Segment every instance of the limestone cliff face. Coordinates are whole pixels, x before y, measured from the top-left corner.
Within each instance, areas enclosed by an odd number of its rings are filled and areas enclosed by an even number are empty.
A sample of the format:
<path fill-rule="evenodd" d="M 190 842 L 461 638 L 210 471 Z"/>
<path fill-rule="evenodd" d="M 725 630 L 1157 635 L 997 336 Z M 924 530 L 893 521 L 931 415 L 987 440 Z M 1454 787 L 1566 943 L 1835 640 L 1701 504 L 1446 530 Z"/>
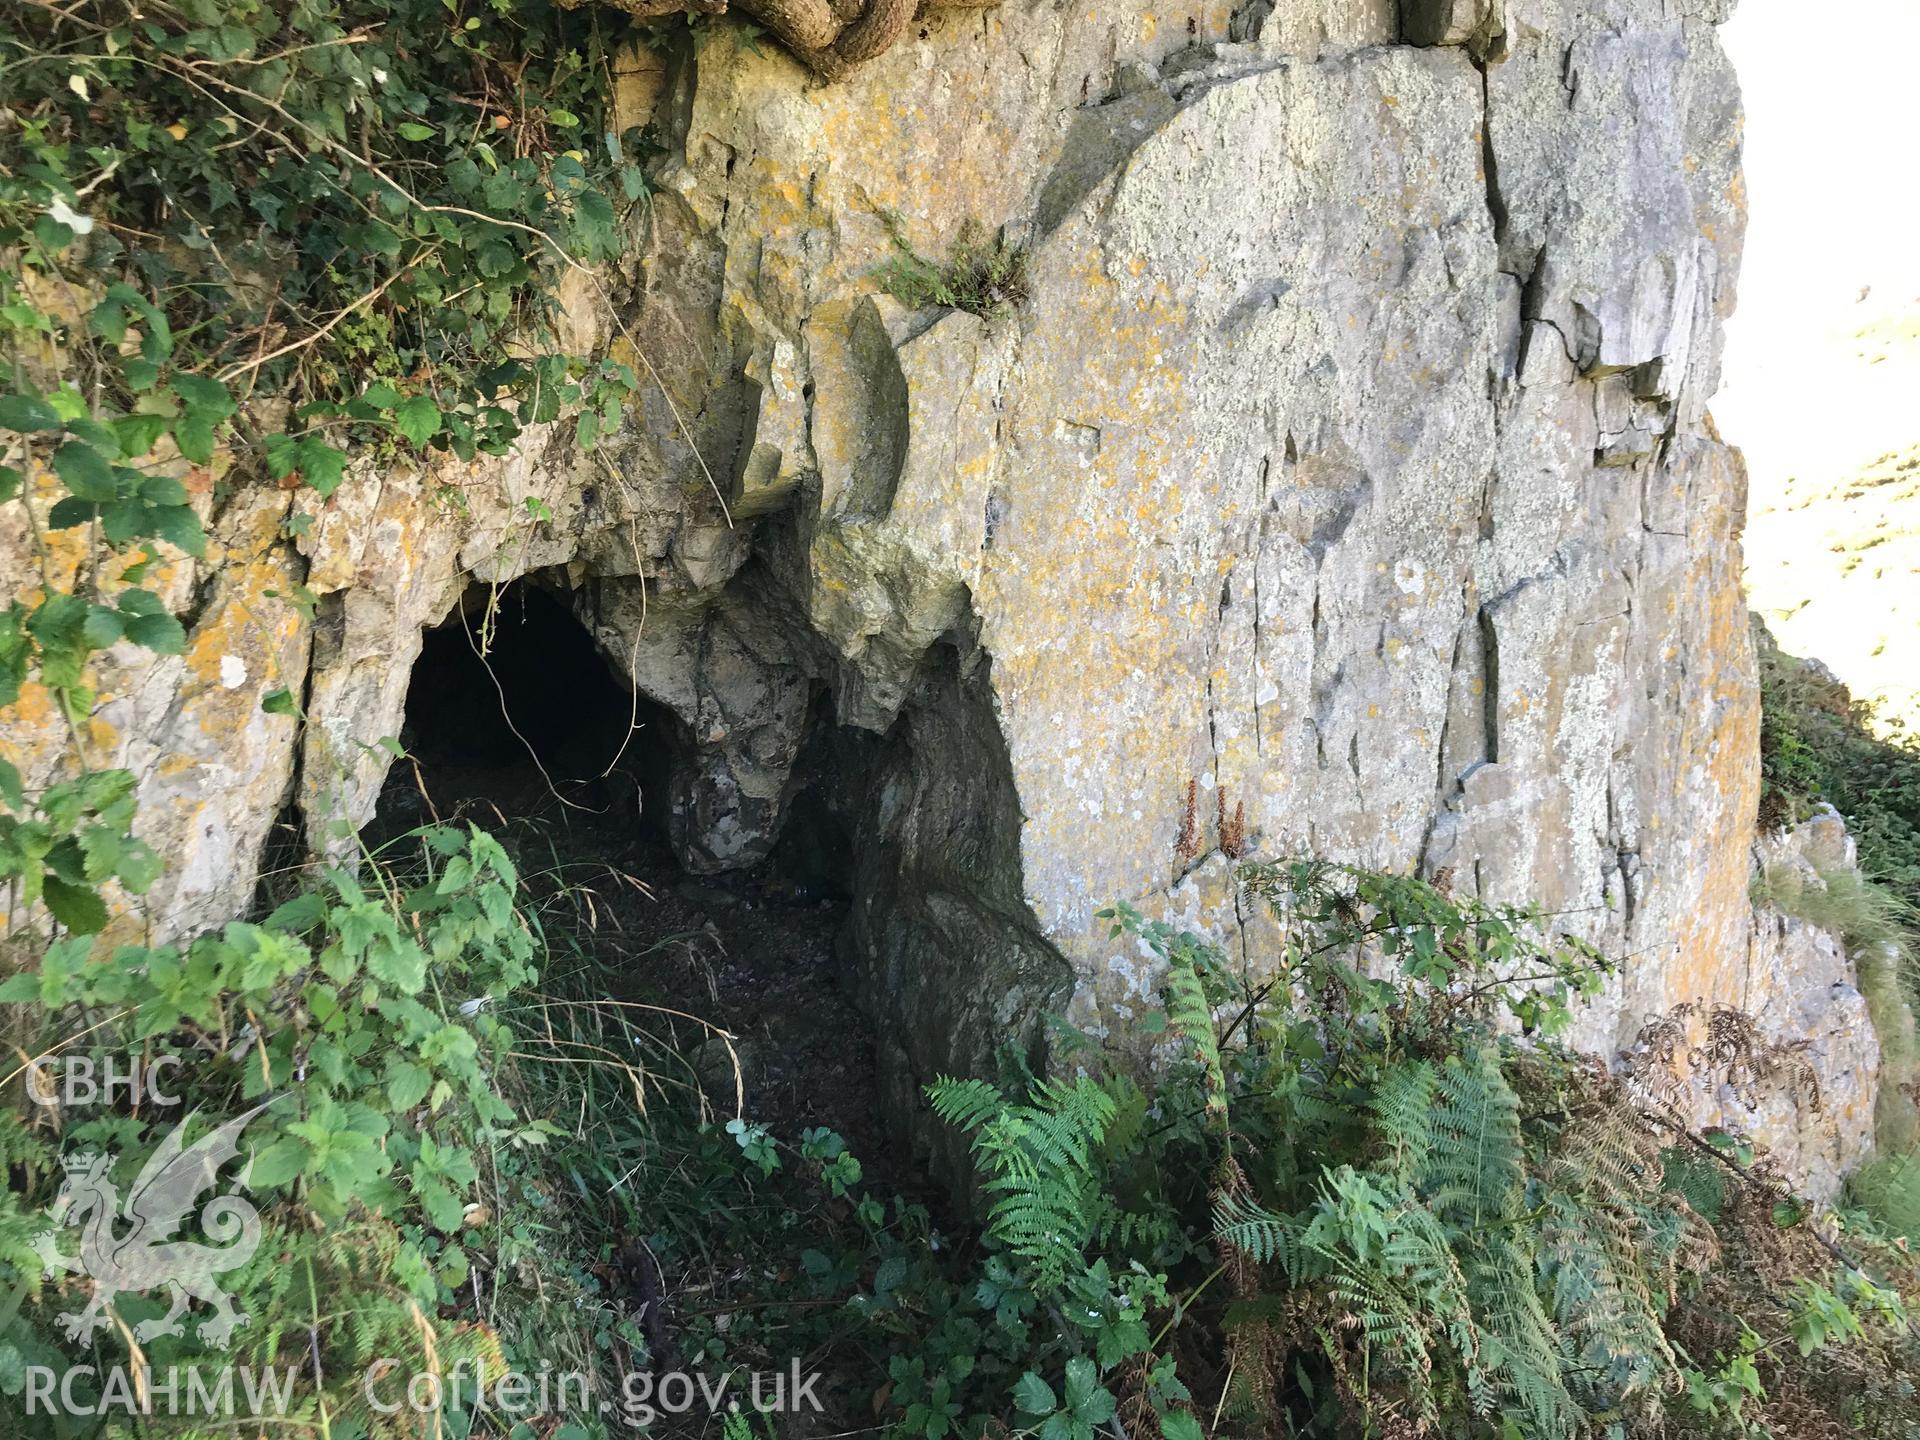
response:
<path fill-rule="evenodd" d="M 1202 821 L 1243 806 L 1249 849 L 1445 873 L 1458 891 L 1539 904 L 1626 961 L 1622 982 L 1582 1022 L 1585 1043 L 1615 1051 L 1652 1015 L 1699 996 L 1741 1005 L 1807 1050 L 1831 1103 L 1773 1102 L 1762 1128 L 1825 1183 L 1864 1146 L 1878 1056 L 1838 950 L 1788 944 L 1749 904 L 1759 702 L 1739 580 L 1743 468 L 1706 416 L 1742 238 L 1737 87 L 1716 43 L 1717 0 L 1426 0 L 1075 7 L 1017 1 L 946 14 L 843 84 L 813 86 L 790 60 L 717 39 L 620 98 L 671 142 L 623 272 L 578 289 L 570 321 L 658 377 L 610 454 L 580 458 L 562 429 L 479 471 L 356 474 L 294 544 L 274 539 L 286 499 L 250 496 L 221 516 L 188 662 L 122 675 L 98 743 L 142 763 L 160 841 L 182 861 L 157 903 L 174 926 L 237 910 L 274 807 L 295 790 L 310 823 L 369 813 L 420 637 L 469 583 L 537 571 L 568 587 L 611 661 L 686 721 L 694 742 L 676 761 L 674 838 L 696 870 L 750 864 L 776 834 L 814 697 L 829 693 L 838 722 L 876 735 L 859 782 L 862 848 L 850 945 L 888 1042 L 888 1085 L 900 1110 L 935 1071 L 976 1066 L 1009 1037 L 1035 1047 L 1048 1008 L 1095 1028 L 1124 1026 L 1155 979 L 1093 916 L 1114 899 L 1218 923 L 1236 913 L 1225 860 L 1175 854 L 1192 781 Z M 970 221 L 1000 228 L 1029 251 L 1029 301 L 1000 318 L 904 309 L 878 292 L 897 226 L 921 254 L 942 255 Z M 271 684 L 305 685 L 311 729 L 256 713 Z M 320 603 L 310 623 L 284 598 L 301 575 Z"/>

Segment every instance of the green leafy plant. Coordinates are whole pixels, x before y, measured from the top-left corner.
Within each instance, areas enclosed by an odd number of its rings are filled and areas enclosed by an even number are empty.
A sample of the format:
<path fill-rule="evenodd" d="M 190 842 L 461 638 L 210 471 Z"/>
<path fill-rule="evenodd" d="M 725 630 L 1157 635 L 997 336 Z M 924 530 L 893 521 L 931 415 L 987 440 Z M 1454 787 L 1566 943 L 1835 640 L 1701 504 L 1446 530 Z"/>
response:
<path fill-rule="evenodd" d="M 790 1142 L 761 1123 L 721 1123 L 693 1103 L 657 1105 L 644 1131 L 598 1117 L 542 1160 L 573 1172 L 579 1233 L 608 1249 L 645 1239 L 647 1275 L 698 1302 L 674 1312 L 671 1338 L 643 1332 L 602 1299 L 596 1345 L 628 1366 L 670 1343 L 682 1363 L 738 1374 L 803 1352 L 825 1368 L 839 1422 L 932 1440 L 1020 1431 L 1057 1435 L 1342 1434 L 1416 1426 L 1447 1436 L 1784 1433 L 1821 1406 L 1887 1434 L 1919 1412 L 1899 1377 L 1915 1356 L 1904 1309 L 1920 1282 L 1904 1253 L 1863 1225 L 1843 1232 L 1777 1187 L 1751 1142 L 1675 1135 L 1629 1084 L 1550 1039 L 1605 965 L 1534 913 L 1484 906 L 1410 879 L 1308 862 L 1245 869 L 1246 897 L 1273 909 L 1275 949 L 1252 966 L 1190 933 L 1115 907 L 1116 937 L 1162 963 L 1161 1005 L 1135 1023 L 1160 1060 L 1143 1074 L 1133 1049 L 1062 1027 L 1058 1072 L 1034 1076 L 1011 1056 L 998 1081 L 943 1079 L 928 1089 L 935 1115 L 970 1138 L 980 1224 L 875 1186 L 890 1167 L 855 1159 L 842 1136 L 816 1126 Z"/>
<path fill-rule="evenodd" d="M 990 1232 L 1030 1268 L 1042 1286 L 1060 1287 L 1091 1238 L 1097 1174 L 1092 1157 L 1116 1111 L 1112 1097 L 1089 1080 L 1037 1083 L 1032 1103 L 1009 1103 L 997 1088 L 983 1081 L 941 1080 L 927 1091 L 936 1116 L 974 1135 L 973 1148 L 985 1174 L 984 1188 L 995 1197 L 990 1212 Z"/>
<path fill-rule="evenodd" d="M 1754 1356 L 1765 1346 L 1760 1336 L 1749 1328 L 1741 1328 L 1738 1348 L 1709 1372 L 1684 1363 L 1681 1367 L 1686 1403 L 1694 1414 L 1710 1425 L 1723 1427 L 1742 1436 L 1755 1432 L 1746 1414 L 1748 1406 L 1765 1403 L 1766 1389 Z"/>
<path fill-rule="evenodd" d="M 332 869 L 271 915 L 169 945 L 127 943 L 138 925 L 114 924 L 158 878 L 157 858 L 138 838 L 132 774 L 98 767 L 92 724 L 102 652 L 123 645 L 179 656 L 190 638 L 169 597 L 205 548 L 205 517 L 242 486 L 272 484 L 331 494 L 353 454 L 500 452 L 529 426 L 581 409 L 581 445 L 610 432 L 635 378 L 624 363 L 563 355 L 544 342 L 559 275 L 612 254 L 618 222 L 600 183 L 636 174 L 618 138 L 596 134 L 595 70 L 607 44 L 593 19 L 542 8 L 229 6 L 194 1 L 141 16 L 106 5 L 27 8 L 0 20 L 0 256 L 0 504 L 12 509 L 35 571 L 0 598 L 0 711 L 47 702 L 71 734 L 65 772 L 0 760 L 0 877 L 7 891 L 5 996 L 21 1053 L 180 1058 L 205 1121 L 251 1113 L 249 1182 L 266 1201 L 267 1246 L 233 1281 L 236 1301 L 259 1316 L 241 1352 L 271 1362 L 290 1332 L 310 1354 L 296 1413 L 327 1429 L 357 1360 L 372 1354 L 500 1357 L 493 1328 L 440 1326 L 437 1316 L 471 1272 L 469 1217 L 503 1205 L 518 1156 L 554 1133 L 546 1120 L 521 1121 L 499 1085 L 515 1043 L 490 1006 L 530 982 L 539 945 L 519 912 L 513 863 L 488 835 L 437 827 L 418 835 L 417 871 L 395 876 L 378 862 Z M 44 1307 L 67 1297 L 27 1241 L 66 1152 L 96 1144 L 137 1169 L 173 1117 L 114 1112 L 71 1119 L 57 1139 L 7 1116 L 15 1182 L 0 1220 L 0 1261 L 34 1301 L 5 1319 L 4 1355 L 59 1360 Z M 269 713 L 296 715 L 292 695 L 268 695 Z M 162 1360 L 194 1355 L 177 1342 L 149 1347 Z M 152 1318 L 123 1298 L 124 1323 Z"/>
<path fill-rule="evenodd" d="M 299 484 L 329 495 L 354 452 L 502 452 L 524 428 L 578 409 L 583 446 L 610 432 L 636 379 L 624 361 L 563 355 L 544 345 L 559 276 L 614 253 L 618 221 L 601 182 L 635 172 L 620 140 L 591 126 L 607 41 L 594 20 L 538 5 L 464 15 L 427 1 L 369 10 L 285 3 L 237 7 L 192 0 L 143 17 L 103 4 L 23 8 L 0 22 L 0 69 L 8 78 L 0 147 L 0 505 L 13 506 L 39 574 L 0 599 L 0 710 L 45 694 L 71 733 L 76 775 L 31 794 L 19 767 L 0 756 L 0 872 L 24 914 L 43 902 L 54 926 L 79 934 L 102 929 L 118 896 L 137 896 L 152 882 L 151 860 L 131 837 L 130 782 L 90 773 L 96 656 L 123 642 L 166 656 L 184 653 L 188 637 L 159 580 L 203 554 L 208 507 L 243 484 Z"/>
<path fill-rule="evenodd" d="M 1851 1200 L 1889 1233 L 1913 1243 L 1920 1243 L 1920 1157 L 1909 1151 L 1878 1157 L 1859 1169 L 1848 1180 L 1848 1192 Z"/>
<path fill-rule="evenodd" d="M 912 248 L 897 217 L 887 217 L 895 249 L 879 276 L 883 291 L 910 308 L 938 306 L 990 317 L 1009 311 L 1027 299 L 1027 253 L 998 234 L 989 235 L 976 221 L 964 226 L 949 257 L 944 262 L 926 259 Z"/>
<path fill-rule="evenodd" d="M 1920 750 L 1902 726 L 1879 718 L 1869 706 L 1855 700 L 1845 686 L 1810 663 L 1782 652 L 1763 625 L 1755 621 L 1762 701 L 1763 824 L 1775 826 L 1796 822 L 1820 801 L 1833 805 L 1845 818 L 1858 846 L 1863 873 L 1892 895 L 1908 916 L 1920 907 Z"/>
<path fill-rule="evenodd" d="M 246 1183 L 264 1214 L 265 1242 L 232 1284 L 235 1301 L 256 1320 L 239 1338 L 239 1354 L 271 1364 L 290 1329 L 314 1357 L 302 1405 L 320 1416 L 350 1403 L 356 1358 L 378 1339 L 401 1355 L 438 1342 L 430 1317 L 470 1275 L 466 1220 L 481 1188 L 481 1152 L 544 1143 L 543 1126 L 521 1120 L 499 1085 L 514 1039 L 491 1006 L 532 981 L 537 940 L 516 905 L 517 872 L 499 844 L 481 831 L 434 827 L 418 833 L 422 870 L 404 886 L 376 867 L 372 886 L 340 866 L 259 923 L 236 922 L 177 946 L 102 945 L 79 933 L 52 943 L 37 968 L 0 983 L 0 1000 L 32 1023 L 31 1053 L 178 1063 L 184 1109 L 72 1115 L 56 1141 L 41 1139 L 16 1151 L 19 1215 L 47 1206 L 62 1173 L 58 1155 L 96 1147 L 118 1156 L 126 1179 L 184 1115 L 245 1118 Z M 74 1298 L 69 1284 L 43 1284 L 38 1263 L 30 1269 L 39 1302 L 12 1319 L 13 1345 L 45 1350 L 49 1308 Z M 149 1344 L 149 1354 L 185 1363 L 218 1350 L 188 1338 Z M 158 1296 L 118 1302 L 123 1324 L 152 1319 L 163 1303 Z M 314 1319 L 319 1295 L 330 1297 L 327 1324 Z M 450 1329 L 442 1338 L 458 1353 L 463 1342 Z M 335 1373 L 344 1395 L 326 1389 Z"/>
<path fill-rule="evenodd" d="M 1112 1393 L 1100 1384 L 1094 1362 L 1078 1355 L 1066 1363 L 1063 1391 L 1058 1397 L 1046 1380 L 1029 1371 L 1014 1386 L 1014 1402 L 1023 1420 L 1036 1426 L 1042 1440 L 1089 1440 L 1115 1416 L 1118 1404 Z"/>
<path fill-rule="evenodd" d="M 1552 1041 L 1607 970 L 1601 957 L 1536 914 L 1457 899 L 1419 880 L 1308 862 L 1243 868 L 1248 895 L 1270 906 L 1284 941 L 1251 973 L 1201 938 L 1115 907 L 1113 922 L 1162 961 L 1164 1009 L 1140 1024 L 1171 1046 L 1158 1087 L 1143 1094 L 1124 1068 L 1086 1074 L 1101 1050 L 1088 1036 L 1067 1047 L 1081 1075 L 1024 1082 L 1023 1096 L 982 1081 L 942 1080 L 928 1090 L 936 1114 L 972 1135 L 997 1279 L 981 1289 L 991 1299 L 1010 1276 L 1063 1319 L 1058 1333 L 1014 1375 L 983 1356 L 952 1403 L 986 1423 L 992 1384 L 1008 1384 L 1015 1422 L 1070 1435 L 1123 1413 L 1172 1434 L 1203 1434 L 1195 1390 L 1236 1427 L 1335 1433 L 1357 1415 L 1383 1430 L 1408 1423 L 1438 1434 L 1554 1435 L 1675 1423 L 1676 1393 L 1708 1427 L 1798 1402 L 1790 1381 L 1771 1394 L 1760 1369 L 1818 1335 L 1820 1353 L 1891 1355 L 1905 1341 L 1904 1307 L 1893 1290 L 1853 1265 L 1831 1274 L 1809 1243 L 1790 1316 L 1732 1272 L 1715 1272 L 1717 1225 L 1672 1188 L 1690 1168 L 1754 1165 L 1755 1156 L 1698 1162 L 1666 1147 L 1665 1123 L 1616 1078 Z M 1696 1277 L 1707 1273 L 1769 1336 L 1696 1370 L 1668 1333 L 1678 1315 L 1697 1340 Z M 1742 1226 L 1764 1196 L 1768 1231 L 1804 1235 L 1806 1211 L 1757 1182 L 1694 1176 L 1688 1187 L 1723 1225 Z M 1179 1364 L 1179 1334 L 1198 1325 L 1225 1351 L 1225 1374 Z"/>

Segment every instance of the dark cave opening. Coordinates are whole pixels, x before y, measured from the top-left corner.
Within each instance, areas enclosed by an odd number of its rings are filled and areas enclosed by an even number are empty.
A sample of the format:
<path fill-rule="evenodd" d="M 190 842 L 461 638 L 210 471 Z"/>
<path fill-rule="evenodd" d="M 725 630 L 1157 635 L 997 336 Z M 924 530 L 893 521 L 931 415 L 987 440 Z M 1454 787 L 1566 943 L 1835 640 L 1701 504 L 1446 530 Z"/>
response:
<path fill-rule="evenodd" d="M 853 898 L 853 880 L 857 862 L 856 837 L 867 775 L 880 742 L 878 737 L 836 724 L 830 695 L 823 691 L 815 696 L 802 745 L 793 770 L 780 831 L 762 868 L 769 888 L 798 900 L 848 904 Z"/>
<path fill-rule="evenodd" d="M 499 588 L 473 585 L 446 620 L 426 632 L 409 684 L 400 739 L 407 756 L 391 766 L 369 839 L 388 844 L 430 821 L 474 822 L 504 841 L 526 880 L 525 903 L 540 913 L 551 969 L 591 977 L 600 994 L 714 1020 L 734 1034 L 751 1115 L 785 1136 L 826 1124 L 876 1160 L 891 1148 L 880 1117 L 874 1032 L 857 999 L 845 947 L 855 879 L 864 778 L 880 739 L 838 724 L 825 688 L 815 694 L 771 850 L 757 864 L 716 874 L 692 874 L 677 860 L 672 840 L 677 795 L 682 825 L 692 813 L 684 792 L 696 753 L 692 734 L 675 712 L 633 692 L 560 590 L 535 577 Z M 697 1071 L 705 1063 L 706 1029 L 664 1018 L 651 1022 Z M 731 1093 L 712 1100 L 730 1111 Z"/>
<path fill-rule="evenodd" d="M 539 584 L 520 579 L 498 590 L 472 585 L 446 621 L 426 631 L 409 683 L 400 741 L 411 759 L 394 766 L 381 802 L 381 828 L 390 832 L 435 816 L 471 818 L 483 824 L 534 819 L 626 831 L 635 841 L 663 848 L 671 756 L 685 740 L 677 716 L 639 695 L 620 679 L 564 599 Z"/>

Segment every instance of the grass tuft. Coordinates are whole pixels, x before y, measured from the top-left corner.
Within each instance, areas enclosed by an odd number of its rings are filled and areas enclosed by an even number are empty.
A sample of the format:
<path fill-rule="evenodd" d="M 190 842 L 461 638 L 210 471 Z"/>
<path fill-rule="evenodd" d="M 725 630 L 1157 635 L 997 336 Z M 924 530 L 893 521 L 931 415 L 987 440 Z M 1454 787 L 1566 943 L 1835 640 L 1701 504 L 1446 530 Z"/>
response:
<path fill-rule="evenodd" d="M 1779 864 L 1764 866 L 1753 882 L 1753 899 L 1829 932 L 1841 941 L 1852 961 L 1882 1055 L 1882 1081 L 1876 1106 L 1875 1131 L 1880 1147 L 1904 1151 L 1920 1142 L 1920 1115 L 1907 1089 L 1920 1070 L 1920 1044 L 1917 1040 L 1912 1002 L 1916 990 L 1912 944 L 1916 915 L 1907 899 L 1851 868 L 1814 871 Z"/>
<path fill-rule="evenodd" d="M 1852 869 L 1837 868 L 1814 873 L 1784 865 L 1766 865 L 1753 882 L 1754 899 L 1839 937 L 1849 954 L 1857 959 L 1876 951 L 1895 957 L 1896 967 L 1906 952 L 1916 917 L 1913 906 L 1901 896 Z"/>
<path fill-rule="evenodd" d="M 1912 1243 L 1920 1243 L 1920 1152 L 1910 1151 L 1877 1159 L 1854 1174 L 1848 1182 L 1848 1199 L 1889 1234 Z"/>
<path fill-rule="evenodd" d="M 965 222 L 951 256 L 944 262 L 931 261 L 912 249 L 896 216 L 887 219 L 895 250 L 880 275 L 883 290 L 904 305 L 915 309 L 936 306 L 958 309 L 986 318 L 1009 312 L 1028 298 L 1028 258 L 1025 249 L 1009 244 L 1001 233 L 990 233 L 976 221 Z"/>

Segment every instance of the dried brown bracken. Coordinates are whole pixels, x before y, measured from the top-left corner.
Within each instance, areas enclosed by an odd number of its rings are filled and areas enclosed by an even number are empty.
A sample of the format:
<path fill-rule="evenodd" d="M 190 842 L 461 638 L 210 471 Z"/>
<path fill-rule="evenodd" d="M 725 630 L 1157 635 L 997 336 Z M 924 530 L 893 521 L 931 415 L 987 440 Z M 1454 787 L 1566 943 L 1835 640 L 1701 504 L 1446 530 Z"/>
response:
<path fill-rule="evenodd" d="M 1260 1437 L 1284 1435 L 1277 1398 L 1277 1383 L 1289 1348 L 1286 1326 L 1261 1303 L 1264 1293 L 1258 1261 L 1245 1250 L 1222 1239 L 1220 1249 L 1222 1271 L 1241 1314 L 1228 1330 L 1227 1341 L 1232 1392 L 1237 1401 L 1237 1433 Z M 1255 1193 L 1250 1179 L 1230 1154 L 1219 1162 L 1209 1196 L 1210 1207 L 1216 1210 L 1229 1198 L 1249 1199 Z"/>
<path fill-rule="evenodd" d="M 1184 814 L 1176 842 L 1176 853 L 1182 861 L 1191 861 L 1201 853 L 1202 844 L 1197 816 L 1197 779 L 1190 778 L 1187 789 Z"/>
<path fill-rule="evenodd" d="M 1677 1005 L 1645 1022 L 1625 1059 L 1630 1079 L 1649 1099 L 1674 1107 L 1689 1087 L 1689 1075 L 1729 1089 L 1749 1110 L 1759 1107 L 1763 1086 L 1782 1080 L 1796 1103 L 1803 1099 L 1815 1114 L 1823 1109 L 1818 1077 L 1806 1056 L 1810 1041 L 1770 1042 L 1760 1032 L 1752 1014 L 1737 1008 L 1698 999 Z M 1704 1036 L 1697 1046 L 1691 1042 L 1698 1026 L 1704 1026 Z"/>
<path fill-rule="evenodd" d="M 1227 787 L 1221 786 L 1217 793 L 1219 847 L 1223 854 L 1232 859 L 1244 858 L 1246 849 L 1244 802 L 1236 802 L 1230 819 L 1227 813 Z"/>

